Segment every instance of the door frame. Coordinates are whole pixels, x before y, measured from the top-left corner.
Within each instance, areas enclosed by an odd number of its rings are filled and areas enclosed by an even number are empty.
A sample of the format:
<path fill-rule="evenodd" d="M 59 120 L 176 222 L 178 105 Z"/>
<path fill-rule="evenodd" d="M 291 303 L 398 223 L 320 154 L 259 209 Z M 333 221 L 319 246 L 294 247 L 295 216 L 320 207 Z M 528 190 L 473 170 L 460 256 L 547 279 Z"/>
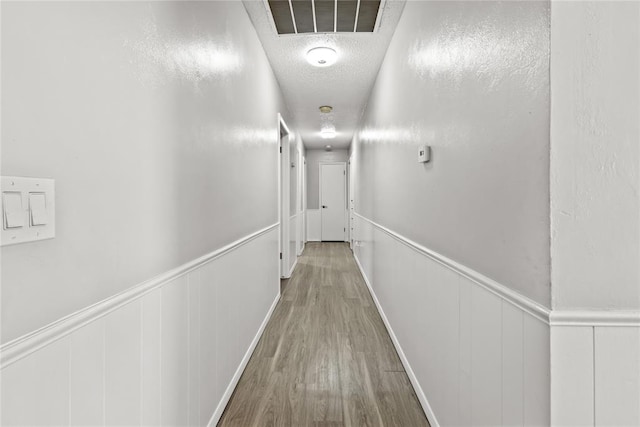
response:
<path fill-rule="evenodd" d="M 345 203 L 345 209 L 344 218 L 345 230 L 343 238 L 343 241 L 347 242 L 347 234 L 346 230 L 348 218 L 348 200 L 347 175 L 347 162 L 318 162 L 319 184 L 318 205 L 320 212 L 320 238 L 322 242 L 322 165 L 343 165 L 345 173 L 343 181 L 344 185 Z"/>
<path fill-rule="evenodd" d="M 301 209 L 300 216 L 299 220 L 301 224 L 300 231 L 300 251 L 298 255 L 300 256 L 304 250 L 306 243 L 306 211 L 307 199 L 306 201 L 307 189 L 306 190 L 307 181 L 306 156 L 301 152 L 301 166 L 300 170 L 301 174 L 300 179 L 300 193 Z"/>
<path fill-rule="evenodd" d="M 277 174 L 278 180 L 278 209 L 279 231 L 278 245 L 279 255 L 279 278 L 286 278 L 289 271 L 288 267 L 288 260 L 289 252 L 288 248 L 289 234 L 289 206 L 290 200 L 289 193 L 290 183 L 288 179 L 289 164 L 283 160 L 283 156 L 286 152 L 287 158 L 292 135 L 281 114 L 278 112 L 278 124 L 277 128 L 278 132 L 277 154 L 278 162 Z"/>
<path fill-rule="evenodd" d="M 353 216 L 355 204 L 354 203 L 354 183 L 355 185 L 353 174 L 353 155 L 350 155 L 347 166 L 347 178 L 348 192 L 347 196 L 348 204 L 347 208 L 348 214 L 348 223 L 347 227 L 348 233 L 348 239 L 351 250 L 353 251 L 354 247 L 354 225 L 355 221 Z"/>

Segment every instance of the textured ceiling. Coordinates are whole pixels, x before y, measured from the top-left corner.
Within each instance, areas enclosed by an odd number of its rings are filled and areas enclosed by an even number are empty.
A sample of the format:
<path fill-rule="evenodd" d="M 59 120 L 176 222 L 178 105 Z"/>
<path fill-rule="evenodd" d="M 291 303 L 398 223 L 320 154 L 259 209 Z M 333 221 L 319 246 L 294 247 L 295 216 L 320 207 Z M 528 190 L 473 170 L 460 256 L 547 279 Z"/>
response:
<path fill-rule="evenodd" d="M 291 35 L 278 35 L 268 10 L 266 0 L 244 0 L 243 2 L 259 36 L 284 95 L 289 110 L 307 148 L 322 148 L 329 143 L 335 148 L 347 148 L 357 127 L 382 61 L 404 6 L 404 0 L 389 0 L 382 2 L 377 30 L 373 33 L 315 33 Z M 338 61 L 330 67 L 318 68 L 311 65 L 306 61 L 305 55 L 308 50 L 320 46 L 329 46 L 338 52 Z M 334 125 L 337 135 L 335 139 L 322 139 L 319 135 L 322 125 Z M 321 114 L 317 108 L 322 105 L 334 106 L 333 113 Z"/>

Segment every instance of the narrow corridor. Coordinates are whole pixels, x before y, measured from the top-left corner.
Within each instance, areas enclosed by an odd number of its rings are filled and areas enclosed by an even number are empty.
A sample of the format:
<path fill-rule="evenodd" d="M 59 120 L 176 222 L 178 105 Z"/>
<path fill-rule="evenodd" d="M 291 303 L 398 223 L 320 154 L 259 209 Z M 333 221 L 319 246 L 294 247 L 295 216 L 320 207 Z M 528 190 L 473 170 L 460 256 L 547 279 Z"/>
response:
<path fill-rule="evenodd" d="M 0 146 L 0 426 L 276 427 L 369 426 L 640 427 L 640 4 L 640 0 L 423 0 L 208 0 L 36 1 L 0 0 L 0 84 L 2 91 Z"/>
<path fill-rule="evenodd" d="M 321 425 L 344 426 L 354 425 L 417 426 L 429 425 L 386 330 L 346 243 L 318 243 L 308 244 L 256 349 L 218 426 L 278 425 L 299 426 Z"/>

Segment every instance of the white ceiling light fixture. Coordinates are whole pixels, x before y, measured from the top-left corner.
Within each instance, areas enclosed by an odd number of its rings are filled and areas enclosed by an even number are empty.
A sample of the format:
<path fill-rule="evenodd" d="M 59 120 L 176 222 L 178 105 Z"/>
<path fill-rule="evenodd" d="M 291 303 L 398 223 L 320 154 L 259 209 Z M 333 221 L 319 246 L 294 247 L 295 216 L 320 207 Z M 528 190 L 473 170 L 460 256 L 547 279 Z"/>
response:
<path fill-rule="evenodd" d="M 321 138 L 326 139 L 332 139 L 336 137 L 336 131 L 333 129 L 322 129 L 320 133 Z"/>
<path fill-rule="evenodd" d="M 308 62 L 312 65 L 319 67 L 327 67 L 332 65 L 336 62 L 337 58 L 337 53 L 334 49 L 327 47 L 317 47 L 309 50 L 306 56 Z"/>

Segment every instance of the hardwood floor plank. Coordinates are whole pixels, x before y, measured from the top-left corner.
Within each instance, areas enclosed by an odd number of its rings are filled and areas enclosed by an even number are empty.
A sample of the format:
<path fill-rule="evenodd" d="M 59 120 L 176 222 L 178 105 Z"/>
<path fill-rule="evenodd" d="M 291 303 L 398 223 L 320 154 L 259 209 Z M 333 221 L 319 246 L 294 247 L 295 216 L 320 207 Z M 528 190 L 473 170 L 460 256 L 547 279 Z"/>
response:
<path fill-rule="evenodd" d="M 319 427 L 370 426 L 425 426 L 429 425 L 366 286 L 358 270 L 348 245 L 341 243 L 308 243 L 293 274 L 284 287 L 284 292 L 256 348 L 218 425 L 223 426 L 313 426 Z"/>

